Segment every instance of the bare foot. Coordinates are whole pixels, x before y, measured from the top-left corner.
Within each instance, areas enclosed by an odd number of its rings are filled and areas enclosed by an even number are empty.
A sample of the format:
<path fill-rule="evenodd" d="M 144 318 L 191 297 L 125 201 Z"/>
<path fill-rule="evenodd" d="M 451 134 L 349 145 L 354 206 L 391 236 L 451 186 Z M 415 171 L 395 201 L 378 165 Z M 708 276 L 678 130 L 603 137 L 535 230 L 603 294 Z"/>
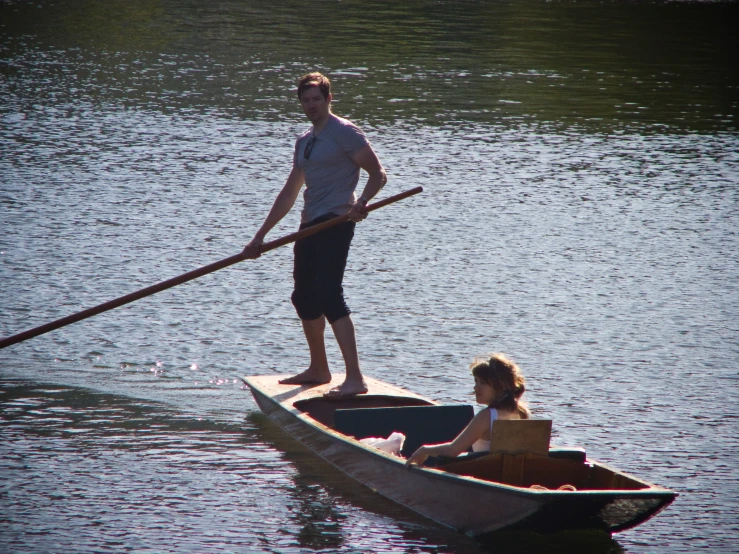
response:
<path fill-rule="evenodd" d="M 324 371 L 316 370 L 310 368 L 297 375 L 279 381 L 280 384 L 325 384 L 331 382 L 331 375 L 328 370 Z"/>
<path fill-rule="evenodd" d="M 323 395 L 324 397 L 333 398 L 339 398 L 353 396 L 361 394 L 366 394 L 368 391 L 366 384 L 363 380 L 359 381 L 351 381 L 347 380 L 337 387 L 333 388 Z"/>

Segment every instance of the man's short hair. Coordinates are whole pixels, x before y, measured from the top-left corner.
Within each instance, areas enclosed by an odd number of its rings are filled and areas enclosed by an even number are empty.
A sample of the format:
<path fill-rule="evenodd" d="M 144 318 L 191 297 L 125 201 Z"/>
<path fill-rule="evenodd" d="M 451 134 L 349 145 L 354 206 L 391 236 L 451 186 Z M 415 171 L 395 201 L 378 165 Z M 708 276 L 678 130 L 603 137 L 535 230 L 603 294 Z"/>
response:
<path fill-rule="evenodd" d="M 298 86 L 297 93 L 299 100 L 302 96 L 302 93 L 309 88 L 316 86 L 319 88 L 324 98 L 327 99 L 329 94 L 331 94 L 331 87 L 330 80 L 324 75 L 319 72 L 311 72 L 300 78 Z"/>

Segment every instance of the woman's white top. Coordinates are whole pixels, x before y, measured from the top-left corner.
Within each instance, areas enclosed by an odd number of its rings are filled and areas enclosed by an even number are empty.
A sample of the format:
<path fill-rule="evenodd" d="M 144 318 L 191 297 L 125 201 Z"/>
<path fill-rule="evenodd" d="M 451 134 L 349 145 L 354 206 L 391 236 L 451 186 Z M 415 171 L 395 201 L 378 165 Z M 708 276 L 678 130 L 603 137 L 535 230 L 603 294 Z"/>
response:
<path fill-rule="evenodd" d="M 492 430 L 493 422 L 498 419 L 498 413 L 497 409 L 493 408 L 488 408 L 490 412 L 490 426 L 488 436 L 488 440 L 479 439 L 472 444 L 472 448 L 473 452 L 490 452 L 491 441 L 489 439 L 492 434 Z"/>

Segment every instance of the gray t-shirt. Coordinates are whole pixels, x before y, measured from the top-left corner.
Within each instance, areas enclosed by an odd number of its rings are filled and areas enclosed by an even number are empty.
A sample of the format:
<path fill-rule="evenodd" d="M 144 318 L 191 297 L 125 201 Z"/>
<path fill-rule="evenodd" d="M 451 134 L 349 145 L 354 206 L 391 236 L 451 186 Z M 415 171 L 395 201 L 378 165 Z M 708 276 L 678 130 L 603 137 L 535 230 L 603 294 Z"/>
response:
<path fill-rule="evenodd" d="M 341 215 L 348 212 L 356 200 L 354 192 L 359 180 L 360 168 L 351 157 L 370 143 L 361 130 L 349 121 L 332 114 L 329 120 L 318 136 L 314 138 L 309 160 L 305 158 L 305 150 L 309 141 L 313 136 L 311 129 L 298 138 L 295 145 L 293 164 L 304 171 L 306 183 L 304 194 L 304 206 L 301 216 L 301 222 L 306 223 L 318 217 L 331 213 Z"/>

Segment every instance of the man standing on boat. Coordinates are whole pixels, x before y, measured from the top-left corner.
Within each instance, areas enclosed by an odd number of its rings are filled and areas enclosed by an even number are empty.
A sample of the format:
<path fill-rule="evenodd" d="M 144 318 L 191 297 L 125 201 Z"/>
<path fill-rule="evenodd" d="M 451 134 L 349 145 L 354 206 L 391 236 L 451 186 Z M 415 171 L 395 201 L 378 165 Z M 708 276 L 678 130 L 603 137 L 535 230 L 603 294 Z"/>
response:
<path fill-rule="evenodd" d="M 302 324 L 310 352 L 310 366 L 303 372 L 280 382 L 284 384 L 324 384 L 332 381 L 324 343 L 325 321 L 329 321 L 345 361 L 346 375 L 344 382 L 328 392 L 326 396 L 343 396 L 367 393 L 367 388 L 360 370 L 354 327 L 349 310 L 344 300 L 342 282 L 350 245 L 354 233 L 355 223 L 367 217 L 366 206 L 387 181 L 386 173 L 362 131 L 348 120 L 338 117 L 331 112 L 332 97 L 329 78 L 315 71 L 300 78 L 297 93 L 303 110 L 313 127 L 296 140 L 292 170 L 262 225 L 243 251 L 250 258 L 257 258 L 265 236 L 292 208 L 302 187 L 306 184 L 300 229 L 305 228 L 347 213 L 351 214 L 351 220 L 296 242 L 294 249 L 294 291 L 291 298 Z M 360 168 L 369 175 L 360 197 L 356 199 L 355 190 L 359 182 Z"/>

